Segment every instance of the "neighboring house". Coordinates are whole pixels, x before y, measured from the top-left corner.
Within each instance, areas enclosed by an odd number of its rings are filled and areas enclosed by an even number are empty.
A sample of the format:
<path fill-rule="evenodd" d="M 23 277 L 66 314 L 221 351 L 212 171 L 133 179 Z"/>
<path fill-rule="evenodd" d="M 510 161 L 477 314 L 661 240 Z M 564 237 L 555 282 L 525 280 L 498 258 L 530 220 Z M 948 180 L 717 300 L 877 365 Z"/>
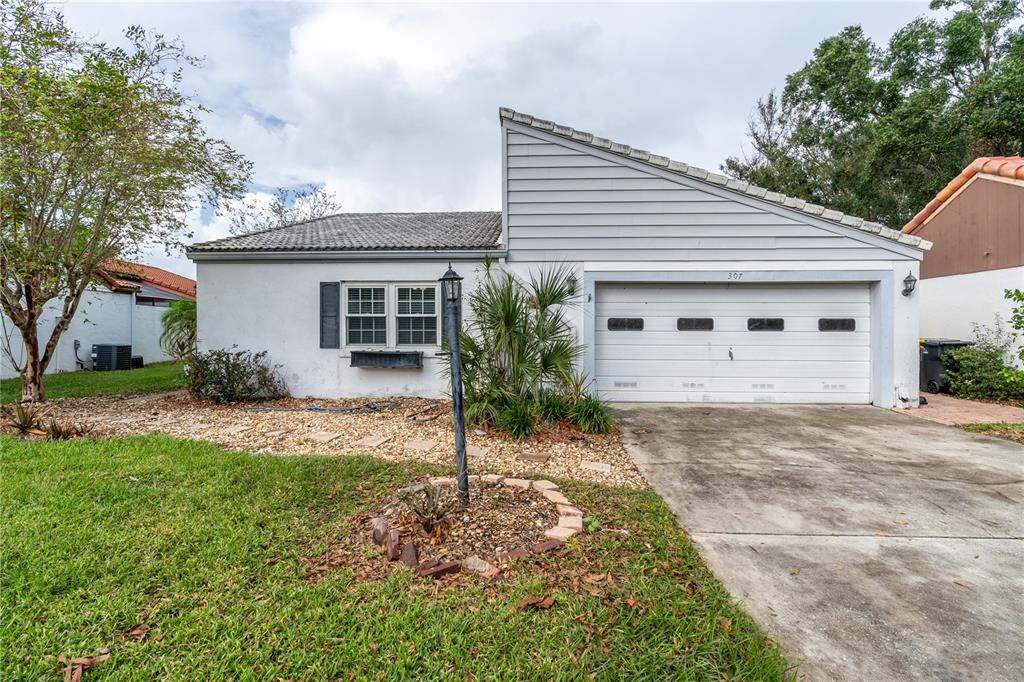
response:
<path fill-rule="evenodd" d="M 918 295 L 903 296 L 905 278 L 916 277 L 928 241 L 525 114 L 502 109 L 502 212 L 344 214 L 247 235 L 192 245 L 187 254 L 197 263 L 199 344 L 203 349 L 237 347 L 269 351 L 295 395 L 346 396 L 401 394 L 442 395 L 448 387 L 438 349 L 441 307 L 437 282 L 450 263 L 465 278 L 464 291 L 473 290 L 485 255 L 516 276 L 563 263 L 575 270 L 582 293 L 570 316 L 586 349 L 582 367 L 606 399 L 629 401 L 872 403 L 883 407 L 917 405 Z M 352 365 L 410 359 L 422 358 L 422 369 L 377 369 Z"/>
<path fill-rule="evenodd" d="M 61 335 L 53 357 L 47 368 L 47 373 L 91 369 L 91 348 L 93 344 L 113 344 L 132 345 L 132 355 L 141 355 L 146 364 L 168 359 L 159 342 L 161 331 L 160 315 L 172 301 L 182 299 L 195 300 L 196 281 L 153 266 L 109 261 L 97 275 L 98 282 L 87 289 L 67 330 Z M 19 332 L 7 317 L 2 317 L 2 341 L 10 350 L 18 366 L 24 363 L 24 349 Z M 60 310 L 59 301 L 51 301 L 46 307 L 39 323 L 40 345 L 47 343 Z M 0 351 L 0 376 L 7 378 L 17 376 L 17 371 L 6 352 Z M 81 346 L 76 350 L 75 341 Z"/>
<path fill-rule="evenodd" d="M 929 239 L 935 246 L 924 258 L 921 268 L 921 334 L 925 337 L 972 339 L 975 324 L 992 325 L 997 313 L 1005 323 L 1009 319 L 1011 304 L 1003 298 L 1005 289 L 1024 289 L 1024 158 L 1018 157 L 983 157 L 976 160 L 954 179 L 916 216 L 903 229 L 903 233 Z"/>

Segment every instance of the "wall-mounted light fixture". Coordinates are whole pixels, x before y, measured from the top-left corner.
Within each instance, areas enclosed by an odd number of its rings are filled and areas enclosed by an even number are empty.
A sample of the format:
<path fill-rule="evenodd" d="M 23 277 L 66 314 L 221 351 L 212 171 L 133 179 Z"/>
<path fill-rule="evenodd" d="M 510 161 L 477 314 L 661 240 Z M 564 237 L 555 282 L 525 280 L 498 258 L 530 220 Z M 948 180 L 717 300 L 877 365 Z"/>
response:
<path fill-rule="evenodd" d="M 907 277 L 903 281 L 903 285 L 902 296 L 909 297 L 914 290 L 918 280 L 914 277 L 912 273 L 908 273 Z"/>

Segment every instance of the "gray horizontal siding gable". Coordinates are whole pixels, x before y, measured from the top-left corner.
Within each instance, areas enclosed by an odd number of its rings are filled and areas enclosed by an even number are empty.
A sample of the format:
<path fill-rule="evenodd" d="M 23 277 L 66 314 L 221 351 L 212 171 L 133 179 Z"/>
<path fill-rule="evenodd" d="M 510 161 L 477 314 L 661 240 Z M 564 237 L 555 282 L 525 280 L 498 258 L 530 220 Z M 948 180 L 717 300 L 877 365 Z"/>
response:
<path fill-rule="evenodd" d="M 504 189 L 509 261 L 596 261 L 869 260 L 920 259 L 918 251 L 884 238 L 825 221 L 691 178 L 679 175 L 503 119 L 506 167 Z"/>

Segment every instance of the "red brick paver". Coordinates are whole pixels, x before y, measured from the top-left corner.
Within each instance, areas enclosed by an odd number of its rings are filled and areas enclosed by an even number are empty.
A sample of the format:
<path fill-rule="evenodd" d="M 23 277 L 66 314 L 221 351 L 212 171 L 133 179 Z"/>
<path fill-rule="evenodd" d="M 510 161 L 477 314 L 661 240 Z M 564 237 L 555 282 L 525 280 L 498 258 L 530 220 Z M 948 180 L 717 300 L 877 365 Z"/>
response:
<path fill-rule="evenodd" d="M 924 394 L 929 404 L 918 409 L 897 410 L 902 413 L 948 425 L 1003 422 L 1008 423 L 1024 423 L 1024 409 L 1012 406 L 961 399 L 942 394 Z"/>

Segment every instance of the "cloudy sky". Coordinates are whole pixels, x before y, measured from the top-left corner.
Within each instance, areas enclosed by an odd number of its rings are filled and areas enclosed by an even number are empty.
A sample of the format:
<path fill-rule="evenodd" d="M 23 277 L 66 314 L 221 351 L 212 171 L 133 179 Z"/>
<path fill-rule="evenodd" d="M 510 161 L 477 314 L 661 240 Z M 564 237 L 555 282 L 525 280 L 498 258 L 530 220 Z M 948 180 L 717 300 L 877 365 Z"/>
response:
<path fill-rule="evenodd" d="M 356 4 L 71 2 L 63 6 L 68 23 L 84 34 L 115 43 L 126 25 L 139 24 L 182 39 L 191 53 L 205 58 L 204 67 L 188 73 L 185 85 L 213 110 L 207 127 L 255 162 L 253 193 L 306 183 L 323 184 L 336 193 L 345 211 L 500 209 L 498 106 L 507 106 L 710 169 L 743 150 L 745 125 L 755 101 L 805 62 L 821 39 L 857 23 L 880 43 L 913 17 L 927 13 L 927 2 L 848 3 L 526 4 Z M 226 219 L 198 213 L 192 217 L 196 242 L 227 235 Z M 147 261 L 189 276 L 195 269 L 180 253 L 169 255 L 153 252 Z"/>

